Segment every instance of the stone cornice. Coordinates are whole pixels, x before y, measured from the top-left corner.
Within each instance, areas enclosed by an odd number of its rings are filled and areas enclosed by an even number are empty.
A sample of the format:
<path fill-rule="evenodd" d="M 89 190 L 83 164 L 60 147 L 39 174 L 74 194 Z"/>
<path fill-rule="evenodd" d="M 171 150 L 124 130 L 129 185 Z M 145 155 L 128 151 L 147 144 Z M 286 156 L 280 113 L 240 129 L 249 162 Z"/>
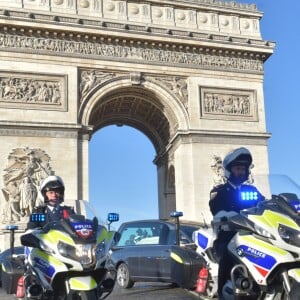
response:
<path fill-rule="evenodd" d="M 270 133 L 233 131 L 202 130 L 195 130 L 181 131 L 179 130 L 173 137 L 170 141 L 164 152 L 158 154 L 152 162 L 157 165 L 161 164 L 166 157 L 172 155 L 179 145 L 186 144 L 193 144 L 197 143 L 210 144 L 231 144 L 242 145 L 240 144 L 249 145 L 262 145 L 267 146 L 267 140 L 271 137 Z"/>
<path fill-rule="evenodd" d="M 93 130 L 92 126 L 87 127 L 80 124 L 58 123 L 34 122 L 5 121 L 0 121 L 0 136 L 24 136 L 39 137 L 62 138 L 69 138 L 74 139 L 89 140 L 91 136 Z"/>
<path fill-rule="evenodd" d="M 174 144 L 177 140 L 181 140 L 184 143 L 198 142 L 213 143 L 221 143 L 222 139 L 226 143 L 228 143 L 228 139 L 237 139 L 239 142 L 244 139 L 246 144 L 252 144 L 254 140 L 260 143 L 266 144 L 266 142 L 271 136 L 271 134 L 266 132 L 265 133 L 261 132 L 255 132 L 233 131 L 229 131 L 207 130 L 190 130 L 188 131 L 178 131 L 171 141 L 170 140 L 170 145 Z"/>
<path fill-rule="evenodd" d="M 50 128 L 56 130 L 76 130 L 74 131 L 82 130 L 91 131 L 93 130 L 92 126 L 86 127 L 80 124 L 67 123 L 43 122 L 34 122 L 14 121 L 7 121 L 1 120 L 0 123 L 0 128 L 28 128 L 45 129 L 45 130 Z"/>
<path fill-rule="evenodd" d="M 254 4 L 250 4 L 240 3 L 237 1 L 229 1 L 231 2 L 220 0 L 145 0 L 145 3 L 149 2 L 149 3 L 162 5 L 161 4 L 177 6 L 183 6 L 187 5 L 190 7 L 197 6 L 195 7 L 200 7 L 204 6 L 209 9 L 216 8 L 219 10 L 225 9 L 234 11 L 239 10 L 239 11 L 244 10 L 250 12 L 248 11 L 259 13 L 259 12 L 256 5 Z"/>
<path fill-rule="evenodd" d="M 168 31 L 203 32 L 228 36 L 243 37 L 261 40 L 259 21 L 262 15 L 250 5 L 230 2 L 213 1 L 174 1 L 146 1 L 142 3 L 129 1 L 113 1 L 104 3 L 102 0 L 85 0 L 79 1 L 78 5 L 74 1 L 70 1 L 56 0 L 49 2 L 48 0 L 32 2 L 20 3 L 11 3 L 11 1 L 0 0 L 0 15 L 9 19 L 22 20 L 39 23 L 40 22 L 49 22 L 55 24 L 72 26 L 78 24 L 98 27 L 102 25 L 115 29 L 122 26 L 126 29 L 131 28 L 141 28 L 146 27 L 149 32 L 154 32 L 160 30 Z M 88 6 L 80 9 L 83 2 L 87 2 Z"/>
<path fill-rule="evenodd" d="M 245 48 L 246 51 L 253 52 L 259 52 L 264 53 L 267 57 L 272 54 L 275 43 L 271 41 L 266 41 L 252 37 L 232 36 L 228 34 L 200 32 L 194 31 L 191 27 L 189 30 L 177 29 L 170 29 L 166 28 L 136 25 L 122 24 L 107 21 L 85 20 L 81 20 L 77 18 L 71 18 L 57 17 L 53 23 L 53 16 L 48 16 L 47 20 L 42 21 L 33 16 L 25 21 L 25 22 L 16 17 L 4 17 L 0 15 L 0 24 L 2 28 L 9 28 L 13 31 L 29 32 L 31 34 L 37 33 L 37 35 L 46 34 L 52 34 L 66 38 L 77 36 L 86 41 L 93 40 L 98 36 L 109 37 L 112 39 L 122 39 L 133 40 L 142 39 L 146 42 L 155 41 L 161 41 L 162 36 L 167 43 L 192 45 L 196 42 L 204 46 L 220 47 L 220 43 L 225 49 Z M 28 13 L 23 15 L 28 17 Z M 65 24 L 67 20 L 70 24 Z M 46 26 L 41 26 L 42 23 Z"/>

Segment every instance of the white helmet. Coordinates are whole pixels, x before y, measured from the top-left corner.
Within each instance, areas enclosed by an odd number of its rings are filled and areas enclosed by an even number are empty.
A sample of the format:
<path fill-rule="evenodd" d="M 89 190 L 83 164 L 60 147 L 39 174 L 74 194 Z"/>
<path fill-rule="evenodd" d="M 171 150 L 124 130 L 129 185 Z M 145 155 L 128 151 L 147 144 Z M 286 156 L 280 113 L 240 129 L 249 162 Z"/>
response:
<path fill-rule="evenodd" d="M 237 165 L 243 165 L 245 166 L 247 171 L 246 178 L 245 180 L 247 180 L 249 175 L 249 169 L 252 163 L 252 156 L 250 152 L 247 148 L 243 147 L 240 147 L 227 154 L 223 161 L 223 166 L 225 171 L 224 173 L 226 178 L 230 180 L 231 174 L 232 176 L 231 171 L 232 166 Z"/>
<path fill-rule="evenodd" d="M 59 191 L 62 197 L 61 201 L 63 201 L 63 199 L 65 188 L 63 180 L 59 176 L 51 175 L 44 179 L 40 187 L 41 194 L 43 195 L 45 203 L 46 202 L 48 201 L 46 194 L 47 191 L 52 191 L 54 190 Z"/>

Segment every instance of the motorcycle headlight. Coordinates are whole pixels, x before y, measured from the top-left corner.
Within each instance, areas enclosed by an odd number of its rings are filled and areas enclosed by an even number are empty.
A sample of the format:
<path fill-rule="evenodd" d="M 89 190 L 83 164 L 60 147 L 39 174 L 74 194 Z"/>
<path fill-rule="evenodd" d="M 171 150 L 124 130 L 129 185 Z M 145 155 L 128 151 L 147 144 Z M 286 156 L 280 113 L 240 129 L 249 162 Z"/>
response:
<path fill-rule="evenodd" d="M 258 225 L 254 223 L 254 227 L 257 233 L 262 236 L 269 238 L 274 239 L 274 236 L 268 231 Z"/>
<path fill-rule="evenodd" d="M 300 245 L 300 231 L 284 225 L 280 224 L 278 228 L 278 232 L 281 238 L 287 243 L 291 245 L 299 247 Z"/>
<path fill-rule="evenodd" d="M 97 260 L 101 258 L 106 255 L 106 246 L 105 241 L 103 241 L 97 245 L 96 250 L 96 256 Z"/>
<path fill-rule="evenodd" d="M 55 252 L 52 248 L 48 246 L 41 240 L 39 241 L 40 247 L 41 249 L 50 254 L 54 254 Z"/>
<path fill-rule="evenodd" d="M 74 246 L 64 243 L 60 241 L 58 244 L 58 250 L 61 255 L 65 257 L 67 257 L 80 262 L 84 268 L 86 267 L 90 267 L 91 265 L 95 263 L 95 245 L 93 244 L 77 244 Z"/>

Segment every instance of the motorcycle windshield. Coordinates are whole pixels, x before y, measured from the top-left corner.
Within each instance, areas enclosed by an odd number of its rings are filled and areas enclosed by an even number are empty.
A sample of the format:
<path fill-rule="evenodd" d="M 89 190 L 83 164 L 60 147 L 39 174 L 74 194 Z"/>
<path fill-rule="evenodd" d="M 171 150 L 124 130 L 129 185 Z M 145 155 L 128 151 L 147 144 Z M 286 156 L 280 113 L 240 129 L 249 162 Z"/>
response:
<path fill-rule="evenodd" d="M 257 176 L 253 177 L 253 185 L 255 185 L 264 196 L 265 196 L 266 200 L 271 200 L 276 198 L 280 198 L 280 199 L 285 201 L 299 213 L 300 213 L 300 185 L 295 181 L 287 175 L 279 174 L 271 174 L 267 176 Z"/>
<path fill-rule="evenodd" d="M 105 228 L 104 224 L 101 220 L 97 215 L 96 211 L 93 207 L 88 201 L 82 200 L 76 200 L 76 214 L 69 217 L 67 221 L 73 232 L 75 232 L 82 239 L 88 239 L 92 237 L 93 233 L 99 232 L 99 227 Z M 100 219 L 100 223 L 99 220 Z"/>
<path fill-rule="evenodd" d="M 99 224 L 103 226 L 105 226 L 105 222 L 100 218 L 98 213 L 95 208 L 91 205 L 91 203 L 85 200 L 76 200 L 75 203 L 75 210 L 77 214 L 82 215 L 87 219 L 92 220 L 95 218 L 97 218 Z"/>

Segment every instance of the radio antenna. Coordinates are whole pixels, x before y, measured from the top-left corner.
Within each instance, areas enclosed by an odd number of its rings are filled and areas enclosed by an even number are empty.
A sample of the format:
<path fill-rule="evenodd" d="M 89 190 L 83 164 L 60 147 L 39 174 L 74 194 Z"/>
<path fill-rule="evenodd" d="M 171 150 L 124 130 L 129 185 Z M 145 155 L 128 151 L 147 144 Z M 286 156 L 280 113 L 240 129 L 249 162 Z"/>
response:
<path fill-rule="evenodd" d="M 208 229 L 208 226 L 205 219 L 203 212 L 201 212 L 201 214 L 203 218 L 203 220 L 204 228 Z"/>

